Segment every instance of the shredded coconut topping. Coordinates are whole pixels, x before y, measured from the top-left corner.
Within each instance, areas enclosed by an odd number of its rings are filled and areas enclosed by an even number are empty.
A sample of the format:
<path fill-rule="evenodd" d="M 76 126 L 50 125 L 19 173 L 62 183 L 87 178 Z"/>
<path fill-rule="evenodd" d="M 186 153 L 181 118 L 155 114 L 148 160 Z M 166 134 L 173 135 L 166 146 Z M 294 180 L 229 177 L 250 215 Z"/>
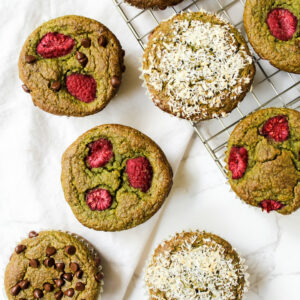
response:
<path fill-rule="evenodd" d="M 186 300 L 195 299 L 208 300 L 215 299 L 222 300 L 237 299 L 235 292 L 240 284 L 240 280 L 245 277 L 245 269 L 240 260 L 240 265 L 225 255 L 225 248 L 212 239 L 208 238 L 203 238 L 203 244 L 196 247 L 192 245 L 197 239 L 197 234 L 191 238 L 189 242 L 185 242 L 178 250 L 168 251 L 153 257 L 151 262 L 146 270 L 145 280 L 150 290 L 163 292 L 165 296 L 150 295 L 154 298 L 159 299 L 169 299 Z"/>
<path fill-rule="evenodd" d="M 241 86 L 249 84 L 251 80 L 248 75 L 246 76 L 241 75 L 243 69 L 252 64 L 252 59 L 248 54 L 244 46 L 239 44 L 229 24 L 220 25 L 198 20 L 177 20 L 175 19 L 170 28 L 170 33 L 165 34 L 161 32 L 154 38 L 149 51 L 149 55 L 143 58 L 149 61 L 147 68 L 144 67 L 143 74 L 146 81 L 158 92 L 167 96 L 169 100 L 168 104 L 172 112 L 176 114 L 181 113 L 186 116 L 190 116 L 196 114 L 205 114 L 208 108 L 215 107 L 222 107 L 222 100 L 228 98 L 235 99 L 244 92 Z"/>

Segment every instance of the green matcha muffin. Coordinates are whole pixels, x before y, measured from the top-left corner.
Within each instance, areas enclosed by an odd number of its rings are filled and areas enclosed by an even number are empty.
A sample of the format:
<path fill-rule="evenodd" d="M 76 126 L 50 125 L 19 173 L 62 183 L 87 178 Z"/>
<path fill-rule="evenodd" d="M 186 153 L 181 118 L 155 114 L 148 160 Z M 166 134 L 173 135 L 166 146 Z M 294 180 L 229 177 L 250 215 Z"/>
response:
<path fill-rule="evenodd" d="M 236 107 L 239 102 L 243 99 L 250 88 L 255 74 L 255 67 L 245 40 L 238 31 L 230 23 L 216 15 L 202 10 L 198 12 L 192 12 L 179 14 L 168 20 L 161 23 L 152 33 L 143 57 L 143 76 L 153 102 L 163 110 L 178 117 L 194 121 L 198 121 L 226 115 Z"/>
<path fill-rule="evenodd" d="M 110 30 L 100 23 L 94 20 L 79 16 L 71 15 L 57 18 L 44 23 L 29 36 L 22 49 L 19 60 L 19 76 L 24 83 L 23 87 L 24 91 L 30 93 L 34 104 L 44 110 L 53 114 L 71 116 L 83 116 L 95 113 L 103 109 L 116 93 L 121 83 L 122 74 L 124 70 L 123 59 L 124 53 L 119 42 Z"/>
<path fill-rule="evenodd" d="M 243 260 L 228 242 L 217 236 L 209 233 L 196 231 L 197 232 L 186 232 L 178 233 L 169 240 L 163 242 L 156 248 L 150 262 L 145 271 L 145 282 L 150 296 L 149 299 L 173 300 L 178 299 L 197 299 L 206 300 L 217 299 L 228 300 L 232 299 L 237 300 L 241 300 L 248 287 L 246 268 Z"/>
<path fill-rule="evenodd" d="M 6 268 L 4 281 L 6 293 L 9 300 L 39 299 L 57 300 L 66 298 L 92 300 L 98 299 L 100 290 L 103 283 L 103 275 L 99 257 L 87 242 L 75 235 L 58 231 L 43 231 L 39 233 L 33 231 L 29 233 L 29 238 L 23 240 L 15 249 Z"/>
<path fill-rule="evenodd" d="M 247 203 L 256 207 L 260 207 L 268 212 L 274 210 L 282 214 L 290 214 L 300 207 L 300 113 L 295 110 L 283 108 L 268 108 L 253 113 L 240 121 L 231 134 L 228 144 L 228 149 L 226 154 L 226 158 L 229 180 L 230 185 L 237 195 Z"/>
<path fill-rule="evenodd" d="M 244 24 L 250 43 L 261 58 L 269 60 L 271 64 L 280 69 L 286 71 L 300 74 L 300 24 L 299 20 L 300 16 L 300 0 L 247 0 L 246 2 L 244 14 Z"/>
<path fill-rule="evenodd" d="M 97 230 L 108 231 L 119 231 L 134 227 L 148 220 L 162 205 L 172 186 L 172 170 L 162 150 L 149 138 L 135 129 L 123 125 L 109 124 L 96 127 L 83 134 L 64 152 L 62 159 L 62 172 L 61 179 L 65 197 L 77 219 L 84 225 Z"/>
<path fill-rule="evenodd" d="M 139 8 L 145 9 L 146 8 L 158 8 L 163 10 L 164 9 L 169 6 L 175 5 L 183 1 L 184 0 L 124 0 L 130 4 Z"/>

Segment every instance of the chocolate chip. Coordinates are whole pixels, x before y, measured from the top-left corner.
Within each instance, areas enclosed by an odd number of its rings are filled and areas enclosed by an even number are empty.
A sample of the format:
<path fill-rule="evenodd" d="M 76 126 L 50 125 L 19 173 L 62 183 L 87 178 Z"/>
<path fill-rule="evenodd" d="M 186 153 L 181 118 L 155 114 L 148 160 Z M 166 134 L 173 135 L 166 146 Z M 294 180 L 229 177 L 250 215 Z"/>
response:
<path fill-rule="evenodd" d="M 37 289 L 34 290 L 33 294 L 34 298 L 39 299 L 43 297 L 43 294 L 42 290 L 37 288 Z"/>
<path fill-rule="evenodd" d="M 61 87 L 61 85 L 60 81 L 55 81 L 51 83 L 51 89 L 55 91 L 59 91 Z"/>
<path fill-rule="evenodd" d="M 19 286 L 23 291 L 23 289 L 27 289 L 29 287 L 29 283 L 30 284 L 28 279 L 27 279 L 20 281 L 18 285 L 19 285 Z"/>
<path fill-rule="evenodd" d="M 96 281 L 100 282 L 103 278 L 103 274 L 100 272 L 99 272 L 95 274 L 95 277 Z"/>
<path fill-rule="evenodd" d="M 36 61 L 36 57 L 32 55 L 26 55 L 25 58 L 26 63 L 32 64 L 33 63 Z"/>
<path fill-rule="evenodd" d="M 66 250 L 67 254 L 72 255 L 74 255 L 76 251 L 76 249 L 73 245 L 69 245 L 65 247 L 65 252 Z"/>
<path fill-rule="evenodd" d="M 56 261 L 52 258 L 48 258 L 44 260 L 44 264 L 46 267 L 50 267 L 54 266 L 55 262 Z"/>
<path fill-rule="evenodd" d="M 76 272 L 75 275 L 78 279 L 81 279 L 83 275 L 83 271 L 81 270 L 80 270 Z"/>
<path fill-rule="evenodd" d="M 55 279 L 54 282 L 58 288 L 62 287 L 64 284 L 65 283 L 63 279 Z"/>
<path fill-rule="evenodd" d="M 46 254 L 47 256 L 51 256 L 55 254 L 56 254 L 56 248 L 51 246 L 48 246 L 46 249 Z"/>
<path fill-rule="evenodd" d="M 32 259 L 29 261 L 29 265 L 33 268 L 37 268 L 39 265 L 39 261 L 36 259 Z"/>
<path fill-rule="evenodd" d="M 116 88 L 120 86 L 121 82 L 119 78 L 120 77 L 114 76 L 113 76 L 111 80 L 111 85 L 112 83 L 113 88 Z"/>
<path fill-rule="evenodd" d="M 61 291 L 59 291 L 54 294 L 55 299 L 60 300 L 63 296 L 63 292 Z"/>
<path fill-rule="evenodd" d="M 30 93 L 30 91 L 28 87 L 24 84 L 23 83 L 22 88 L 24 91 L 24 92 L 29 93 Z"/>
<path fill-rule="evenodd" d="M 67 281 L 71 282 L 73 278 L 73 277 L 72 273 L 64 273 L 62 276 L 62 278 L 66 280 Z"/>
<path fill-rule="evenodd" d="M 101 35 L 98 40 L 99 45 L 103 47 L 106 47 L 107 45 L 107 38 L 103 35 Z"/>
<path fill-rule="evenodd" d="M 53 285 L 52 285 L 49 283 L 45 283 L 43 286 L 43 287 L 46 292 L 50 292 L 53 291 L 54 288 Z"/>
<path fill-rule="evenodd" d="M 85 38 L 81 40 L 81 45 L 86 48 L 89 48 L 91 44 L 91 40 L 89 38 Z"/>
<path fill-rule="evenodd" d="M 19 245 L 15 248 L 15 252 L 18 254 L 22 253 L 24 250 L 25 252 L 26 246 L 24 245 Z"/>
<path fill-rule="evenodd" d="M 95 259 L 94 257 L 94 260 L 96 267 L 100 266 L 101 262 L 101 261 L 100 257 L 96 257 Z"/>
<path fill-rule="evenodd" d="M 75 286 L 75 290 L 79 291 L 83 291 L 85 288 L 85 284 L 84 284 L 81 282 L 77 282 Z"/>
<path fill-rule="evenodd" d="M 84 53 L 77 51 L 76 54 L 76 58 L 78 61 L 83 67 L 87 64 L 88 60 L 88 59 Z"/>
<path fill-rule="evenodd" d="M 38 236 L 38 233 L 34 231 L 30 231 L 28 235 L 29 238 L 33 238 Z"/>
<path fill-rule="evenodd" d="M 75 293 L 73 288 L 71 288 L 67 289 L 64 293 L 64 295 L 68 297 L 72 297 L 74 294 Z"/>
<path fill-rule="evenodd" d="M 122 49 L 122 54 L 123 58 L 125 55 L 125 51 L 126 50 Z"/>
<path fill-rule="evenodd" d="M 10 294 L 14 296 L 18 295 L 21 289 L 18 284 L 16 285 L 15 286 L 11 288 L 10 292 L 12 293 Z"/>
<path fill-rule="evenodd" d="M 126 70 L 126 66 L 124 64 L 122 67 L 122 72 L 125 72 Z"/>
<path fill-rule="evenodd" d="M 63 263 L 56 263 L 56 269 L 61 272 L 63 272 L 65 267 L 65 264 Z"/>
<path fill-rule="evenodd" d="M 74 273 L 77 272 L 79 269 L 79 265 L 77 263 L 73 262 L 71 262 L 69 266 L 73 273 L 74 271 Z"/>

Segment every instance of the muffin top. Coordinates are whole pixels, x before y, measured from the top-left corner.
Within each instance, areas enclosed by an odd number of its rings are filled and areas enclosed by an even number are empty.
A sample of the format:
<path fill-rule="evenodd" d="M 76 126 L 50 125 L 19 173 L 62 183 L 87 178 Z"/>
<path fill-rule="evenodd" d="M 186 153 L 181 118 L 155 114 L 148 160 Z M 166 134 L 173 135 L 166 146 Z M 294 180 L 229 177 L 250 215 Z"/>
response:
<path fill-rule="evenodd" d="M 183 1 L 184 0 L 125 0 L 126 2 L 139 8 L 155 8 L 164 9 L 168 6 L 174 5 L 179 3 Z"/>

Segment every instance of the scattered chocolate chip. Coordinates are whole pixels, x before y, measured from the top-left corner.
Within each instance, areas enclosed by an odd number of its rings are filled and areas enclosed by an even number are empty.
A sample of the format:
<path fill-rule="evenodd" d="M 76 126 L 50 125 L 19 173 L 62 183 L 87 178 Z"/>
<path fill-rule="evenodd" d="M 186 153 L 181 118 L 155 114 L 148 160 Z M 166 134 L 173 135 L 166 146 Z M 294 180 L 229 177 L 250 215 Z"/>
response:
<path fill-rule="evenodd" d="M 78 271 L 80 269 L 78 264 L 74 262 L 71 262 L 69 266 L 73 273 L 74 273 Z"/>
<path fill-rule="evenodd" d="M 30 93 L 30 91 L 28 87 L 24 84 L 23 83 L 22 88 L 26 93 Z"/>
<path fill-rule="evenodd" d="M 74 255 L 76 251 L 76 250 L 75 246 L 71 245 L 69 245 L 65 247 L 65 252 L 66 250 L 67 254 L 72 255 Z"/>
<path fill-rule="evenodd" d="M 61 87 L 61 85 L 60 81 L 55 81 L 51 83 L 51 89 L 55 91 L 59 91 Z"/>
<path fill-rule="evenodd" d="M 33 238 L 38 236 L 38 233 L 34 231 L 30 231 L 28 235 L 29 238 Z"/>
<path fill-rule="evenodd" d="M 74 293 L 75 293 L 73 288 L 68 288 L 70 289 L 67 289 L 64 293 L 65 296 L 69 297 L 73 297 Z"/>
<path fill-rule="evenodd" d="M 124 64 L 122 67 L 122 72 L 125 72 L 126 70 L 126 66 Z"/>
<path fill-rule="evenodd" d="M 76 278 L 81 279 L 83 275 L 83 271 L 82 270 L 78 270 L 75 274 Z"/>
<path fill-rule="evenodd" d="M 54 288 L 53 285 L 52 285 L 49 283 L 45 283 L 43 286 L 43 287 L 46 292 L 50 292 L 53 291 Z"/>
<path fill-rule="evenodd" d="M 103 278 L 103 274 L 100 272 L 99 272 L 95 274 L 95 277 L 96 281 L 100 282 Z"/>
<path fill-rule="evenodd" d="M 61 291 L 59 291 L 54 294 L 55 299 L 60 300 L 63 296 L 63 292 Z"/>
<path fill-rule="evenodd" d="M 37 288 L 37 289 L 34 290 L 33 294 L 34 298 L 39 299 L 43 297 L 43 294 L 42 290 Z"/>
<path fill-rule="evenodd" d="M 121 82 L 119 78 L 120 77 L 114 76 L 111 78 L 111 83 L 114 89 L 115 88 L 116 88 L 120 86 Z"/>
<path fill-rule="evenodd" d="M 54 281 L 55 285 L 59 288 L 63 286 L 64 284 L 65 283 L 63 279 L 55 279 Z"/>
<path fill-rule="evenodd" d="M 15 248 L 15 252 L 18 254 L 22 253 L 24 250 L 25 252 L 26 246 L 24 245 L 19 245 Z"/>
<path fill-rule="evenodd" d="M 107 45 L 107 38 L 103 35 L 101 35 L 98 40 L 99 45 L 103 47 L 106 47 Z"/>
<path fill-rule="evenodd" d="M 95 259 L 94 257 L 94 260 L 96 267 L 100 266 L 101 262 L 101 261 L 100 257 L 96 257 Z"/>
<path fill-rule="evenodd" d="M 27 289 L 29 287 L 29 283 L 30 284 L 28 279 L 27 279 L 20 281 L 18 285 L 19 285 L 19 286 L 23 291 L 23 289 Z"/>
<path fill-rule="evenodd" d="M 56 263 L 56 269 L 61 272 L 63 272 L 65 267 L 65 264 L 63 263 Z"/>
<path fill-rule="evenodd" d="M 125 55 L 125 51 L 126 50 L 122 49 L 122 54 L 123 58 Z"/>
<path fill-rule="evenodd" d="M 36 61 L 36 57 L 32 55 L 26 55 L 25 58 L 26 63 L 32 64 L 33 63 Z"/>
<path fill-rule="evenodd" d="M 12 293 L 10 294 L 14 296 L 18 295 L 21 289 L 18 284 L 16 285 L 15 286 L 11 288 L 10 292 Z"/>
<path fill-rule="evenodd" d="M 70 280 L 71 282 L 73 278 L 73 274 L 71 273 L 64 273 L 62 276 L 63 280 L 64 278 L 65 280 L 70 282 Z"/>
<path fill-rule="evenodd" d="M 48 246 L 46 249 L 46 254 L 47 256 L 51 256 L 55 254 L 56 254 L 56 248 L 51 246 Z"/>
<path fill-rule="evenodd" d="M 75 290 L 78 291 L 83 291 L 85 288 L 85 284 L 84 284 L 81 282 L 77 282 L 75 286 Z"/>
<path fill-rule="evenodd" d="M 84 38 L 83 40 L 82 38 L 81 44 L 83 47 L 88 48 L 89 48 L 91 44 L 91 40 L 88 38 Z"/>
<path fill-rule="evenodd" d="M 88 60 L 88 59 L 84 53 L 77 51 L 76 54 L 76 58 L 78 61 L 83 67 L 87 64 Z"/>
<path fill-rule="evenodd" d="M 33 268 L 37 268 L 39 265 L 39 261 L 36 259 L 32 259 L 29 261 L 29 265 Z"/>
<path fill-rule="evenodd" d="M 48 258 L 44 260 L 44 264 L 46 267 L 50 267 L 54 266 L 55 262 L 55 260 L 54 259 L 50 257 L 51 258 Z"/>

